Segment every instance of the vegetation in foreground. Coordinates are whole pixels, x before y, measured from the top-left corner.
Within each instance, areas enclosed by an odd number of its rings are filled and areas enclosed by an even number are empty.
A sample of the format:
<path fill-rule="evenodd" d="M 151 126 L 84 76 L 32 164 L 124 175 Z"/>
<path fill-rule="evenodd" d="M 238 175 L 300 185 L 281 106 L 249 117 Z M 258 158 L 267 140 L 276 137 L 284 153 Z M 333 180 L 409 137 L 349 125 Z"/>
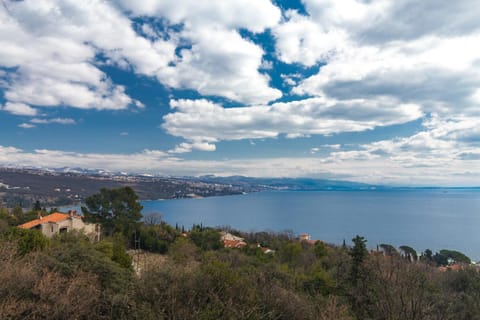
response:
<path fill-rule="evenodd" d="M 250 244 L 241 249 L 223 248 L 218 230 L 196 225 L 187 233 L 158 220 L 157 216 L 148 217 L 141 222 L 135 194 L 125 189 L 106 189 L 90 199 L 84 210 L 88 219 L 102 223 L 106 235 L 102 241 L 91 244 L 83 234 L 74 232 L 47 239 L 36 230 L 20 230 L 14 226 L 31 213 L 0 209 L 0 319 L 299 319 L 480 319 L 480 274 L 476 268 L 468 265 L 469 259 L 458 252 L 445 250 L 434 254 L 428 250 L 418 256 L 413 248 L 403 246 L 397 249 L 387 244 L 380 245 L 378 252 L 367 252 L 365 239 L 359 236 L 353 239 L 352 246 L 332 246 L 321 242 L 311 243 L 297 240 L 289 233 L 245 233 L 228 231 L 242 237 Z M 142 250 L 162 255 L 163 259 L 149 259 L 147 254 L 127 255 L 127 249 L 139 244 L 134 239 L 139 239 Z M 452 264 L 461 268 L 443 271 L 438 266 Z M 262 249 L 267 247 L 275 251 L 267 254 Z"/>

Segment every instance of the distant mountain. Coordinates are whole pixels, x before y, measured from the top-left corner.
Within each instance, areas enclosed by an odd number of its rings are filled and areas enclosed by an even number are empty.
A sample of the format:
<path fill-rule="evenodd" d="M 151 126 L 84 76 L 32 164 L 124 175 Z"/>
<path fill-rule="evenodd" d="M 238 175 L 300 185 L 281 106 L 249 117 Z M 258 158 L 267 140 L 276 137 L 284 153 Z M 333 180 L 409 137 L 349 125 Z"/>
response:
<path fill-rule="evenodd" d="M 46 206 L 57 206 L 81 203 L 88 196 L 97 192 L 102 188 L 116 188 L 127 185 L 132 187 L 142 200 L 190 198 L 239 194 L 270 190 L 314 191 L 323 190 L 389 190 L 412 189 L 457 189 L 455 188 L 421 187 L 396 187 L 366 184 L 348 181 L 337 180 L 302 178 L 257 178 L 241 176 L 220 177 L 211 175 L 198 177 L 166 177 L 143 173 L 138 175 L 124 172 L 112 172 L 100 169 L 90 169 L 63 167 L 59 168 L 4 168 L 0 168 L 0 205 L 10 207 L 20 204 L 24 207 L 28 207 L 37 200 Z"/>
<path fill-rule="evenodd" d="M 124 186 L 130 186 L 135 190 L 141 200 L 187 198 L 240 194 L 246 192 L 258 191 L 257 189 L 235 186 L 228 184 L 203 182 L 197 179 L 192 179 L 165 177 L 158 177 L 144 174 L 136 175 L 127 175 L 123 173 L 114 173 L 101 170 L 87 170 L 75 168 L 42 169 L 34 168 L 0 168 L 0 206 L 12 207 L 18 204 L 25 208 L 31 207 L 34 202 L 39 200 L 43 206 L 58 206 L 69 205 L 83 202 L 88 196 L 98 192 L 102 188 L 116 188 Z"/>
<path fill-rule="evenodd" d="M 220 177 L 214 176 L 202 176 L 202 177 L 195 178 L 203 182 L 228 184 L 236 186 L 253 187 L 262 189 L 281 190 L 296 190 L 300 191 L 315 190 L 365 190 L 378 188 L 378 186 L 348 181 L 322 179 L 300 178 L 256 178 L 241 176 Z"/>

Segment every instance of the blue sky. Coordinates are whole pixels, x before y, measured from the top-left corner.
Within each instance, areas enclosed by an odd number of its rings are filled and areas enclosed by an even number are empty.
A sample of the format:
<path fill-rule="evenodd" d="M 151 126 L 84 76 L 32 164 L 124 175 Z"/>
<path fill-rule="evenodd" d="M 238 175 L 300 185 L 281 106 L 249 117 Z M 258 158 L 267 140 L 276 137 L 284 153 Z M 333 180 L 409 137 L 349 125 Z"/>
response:
<path fill-rule="evenodd" d="M 382 184 L 472 186 L 480 181 L 480 7 L 475 1 L 460 0 L 440 3 L 433 0 L 416 1 L 316 0 L 289 1 L 249 0 L 120 0 L 116 1 L 27 0 L 23 1 L 3 1 L 0 10 L 0 166 L 75 167 L 167 175 L 231 175 L 332 178 Z"/>

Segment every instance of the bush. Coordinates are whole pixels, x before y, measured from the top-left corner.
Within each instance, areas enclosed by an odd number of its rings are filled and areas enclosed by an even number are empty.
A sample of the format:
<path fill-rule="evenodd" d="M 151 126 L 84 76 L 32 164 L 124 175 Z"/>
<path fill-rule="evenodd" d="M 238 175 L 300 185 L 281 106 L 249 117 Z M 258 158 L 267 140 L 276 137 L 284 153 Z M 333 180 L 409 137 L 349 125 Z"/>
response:
<path fill-rule="evenodd" d="M 223 245 L 220 240 L 221 238 L 219 231 L 211 228 L 194 227 L 189 234 L 189 237 L 195 245 L 205 251 L 210 250 L 217 250 L 223 247 Z"/>
<path fill-rule="evenodd" d="M 24 255 L 30 252 L 44 249 L 48 244 L 48 240 L 41 232 L 37 230 L 22 229 L 14 227 L 16 228 L 10 228 L 4 236 L 4 237 L 10 241 L 15 241 L 18 245 L 18 252 L 20 255 Z"/>
<path fill-rule="evenodd" d="M 140 244 L 141 249 L 152 252 L 163 254 L 167 252 L 170 244 L 174 242 L 176 238 L 180 235 L 179 232 L 167 224 L 163 222 L 155 225 L 144 225 L 141 227 L 139 232 Z"/>

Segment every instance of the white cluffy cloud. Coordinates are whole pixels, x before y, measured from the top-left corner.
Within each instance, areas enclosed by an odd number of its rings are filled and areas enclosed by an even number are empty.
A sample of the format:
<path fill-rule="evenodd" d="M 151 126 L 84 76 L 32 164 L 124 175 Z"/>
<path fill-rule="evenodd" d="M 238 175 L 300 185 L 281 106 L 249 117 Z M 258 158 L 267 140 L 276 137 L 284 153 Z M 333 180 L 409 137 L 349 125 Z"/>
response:
<path fill-rule="evenodd" d="M 123 109 L 136 102 L 126 94 L 124 87 L 113 83 L 97 66 L 97 55 L 102 55 L 119 64 L 126 59 L 133 61 L 145 61 L 151 52 L 157 52 L 152 43 L 136 35 L 130 26 L 131 22 L 108 3 L 97 1 L 83 2 L 34 0 L 36 1 L 4 2 L 0 9 L 0 66 L 9 68 L 2 84 L 5 98 L 11 103 L 38 106 L 66 106 L 84 109 Z M 161 58 L 162 54 L 158 53 L 155 58 Z M 28 115 L 37 115 L 33 111 Z"/>
<path fill-rule="evenodd" d="M 382 164 L 377 172 L 384 179 L 384 183 L 397 183 L 401 181 L 405 184 L 414 183 L 419 179 L 413 175 L 419 174 L 421 176 L 430 175 L 429 182 L 434 185 L 443 181 L 458 181 L 462 179 L 471 180 L 470 185 L 475 185 L 474 178 L 480 176 L 480 129 L 480 117 L 475 118 L 459 116 L 454 119 L 444 120 L 436 114 L 423 122 L 424 130 L 408 137 L 383 140 L 361 145 L 354 150 L 345 151 L 341 150 L 332 152 L 325 161 L 344 165 L 369 166 L 373 163 Z M 390 170 L 398 167 L 398 171 Z"/>
<path fill-rule="evenodd" d="M 28 123 L 22 123 L 17 126 L 24 129 L 28 129 L 35 128 L 35 125 Z"/>
<path fill-rule="evenodd" d="M 33 118 L 27 123 L 23 123 L 19 125 L 20 128 L 27 129 L 35 128 L 37 124 L 54 124 L 69 125 L 73 125 L 77 123 L 76 120 L 69 118 Z"/>
<path fill-rule="evenodd" d="M 0 105 L 0 110 L 2 110 L 15 115 L 28 116 L 33 116 L 37 115 L 37 110 L 24 103 L 17 103 L 7 102 L 2 108 Z"/>
<path fill-rule="evenodd" d="M 169 103 L 174 112 L 164 116 L 164 122 L 162 126 L 169 134 L 181 137 L 193 143 L 193 145 L 180 145 L 176 151 L 186 152 L 195 149 L 211 151 L 215 150 L 213 143 L 223 140 L 230 140 L 274 138 L 281 134 L 286 134 L 289 138 L 302 137 L 314 134 L 328 135 L 341 132 L 354 132 L 363 131 L 377 127 L 403 123 L 420 118 L 422 114 L 418 105 L 410 104 L 402 104 L 395 100 L 386 98 L 382 100 L 367 100 L 363 99 L 339 101 L 321 98 L 313 98 L 287 103 L 276 103 L 269 106 L 265 105 L 236 108 L 226 108 L 207 100 L 173 100 Z M 199 145 L 205 148 L 194 147 Z"/>
<path fill-rule="evenodd" d="M 355 152 L 333 153 L 327 158 L 311 157 L 303 157 L 291 158 L 287 157 L 256 159 L 206 160 L 185 160 L 170 156 L 168 153 L 156 150 L 145 150 L 139 153 L 127 154 L 115 154 L 81 153 L 41 149 L 29 152 L 17 148 L 0 146 L 0 165 L 15 165 L 36 166 L 40 163 L 45 167 L 56 167 L 75 166 L 92 169 L 100 168 L 115 171 L 122 171 L 168 175 L 191 176 L 207 174 L 214 174 L 222 176 L 229 176 L 237 174 L 256 177 L 318 177 L 360 181 L 368 183 L 407 185 L 418 185 L 471 186 L 478 185 L 480 174 L 479 161 L 467 159 L 450 158 L 448 163 L 444 161 L 437 161 L 428 166 L 412 166 L 403 163 L 397 159 L 391 159 L 377 155 L 362 155 L 360 151 Z"/>
<path fill-rule="evenodd" d="M 22 115 L 36 115 L 33 108 L 27 110 L 26 106 L 52 107 L 63 106 L 85 109 L 104 109 L 115 110 L 124 109 L 131 105 L 139 107 L 144 105 L 127 95 L 125 87 L 114 83 L 98 66 L 105 64 L 131 70 L 137 74 L 156 78 L 165 85 L 173 88 L 192 89 L 204 95 L 216 95 L 246 103 L 263 103 L 279 98 L 282 92 L 269 86 L 269 77 L 257 70 L 262 66 L 263 50 L 257 45 L 241 37 L 237 29 L 242 28 L 255 32 L 260 32 L 276 24 L 280 18 L 280 10 L 268 0 L 252 1 L 248 4 L 235 1 L 144 1 L 140 2 L 122 1 L 118 3 L 97 0 L 89 1 L 59 0 L 27 0 L 4 2 L 0 9 L 0 67 L 9 68 L 1 73 L 5 99 L 9 102 L 3 110 Z M 134 28 L 134 23 L 127 14 L 127 10 L 133 16 L 148 16 L 163 19 L 168 25 L 167 30 L 158 30 L 158 26 L 143 23 L 138 33 Z M 169 27 L 181 24 L 180 30 Z"/>
<path fill-rule="evenodd" d="M 152 16 L 165 19 L 169 25 L 182 25 L 181 31 L 169 31 L 169 37 L 177 39 L 183 46 L 179 53 L 164 70 L 157 70 L 156 75 L 160 82 L 174 88 L 184 88 L 193 89 L 204 95 L 215 95 L 248 104 L 266 103 L 282 96 L 280 91 L 269 86 L 269 77 L 265 74 L 260 73 L 259 69 L 268 69 L 268 64 L 263 61 L 264 51 L 260 46 L 242 37 L 238 30 L 243 29 L 255 33 L 260 33 L 266 29 L 274 26 L 279 22 L 281 15 L 280 9 L 273 5 L 270 0 L 248 0 L 244 1 L 226 0 L 199 1 L 191 0 L 182 0 L 173 2 L 169 0 L 151 0 L 143 1 L 121 0 L 121 6 L 135 16 Z M 147 32 L 151 35 L 155 34 L 154 27 L 148 25 Z"/>
<path fill-rule="evenodd" d="M 433 112 L 446 117 L 459 114 L 480 114 L 477 92 L 480 82 L 480 28 L 477 22 L 480 17 L 480 5 L 472 0 L 455 1 L 439 5 L 437 1 L 427 0 L 420 3 L 411 0 L 401 1 L 381 0 L 377 1 L 329 0 L 323 1 L 303 0 L 307 12 L 304 16 L 295 11 L 286 11 L 285 21 L 273 28 L 278 59 L 288 63 L 296 63 L 308 66 L 319 65 L 317 73 L 298 83 L 293 89 L 295 94 L 328 97 L 335 99 L 374 99 L 390 96 L 403 103 L 414 103 L 420 105 L 424 113 Z"/>
<path fill-rule="evenodd" d="M 72 124 L 76 124 L 76 122 L 74 119 L 68 118 L 55 118 L 47 119 L 33 118 L 35 119 L 31 119 L 30 122 L 36 124 L 49 124 L 53 123 L 67 125 Z"/>

